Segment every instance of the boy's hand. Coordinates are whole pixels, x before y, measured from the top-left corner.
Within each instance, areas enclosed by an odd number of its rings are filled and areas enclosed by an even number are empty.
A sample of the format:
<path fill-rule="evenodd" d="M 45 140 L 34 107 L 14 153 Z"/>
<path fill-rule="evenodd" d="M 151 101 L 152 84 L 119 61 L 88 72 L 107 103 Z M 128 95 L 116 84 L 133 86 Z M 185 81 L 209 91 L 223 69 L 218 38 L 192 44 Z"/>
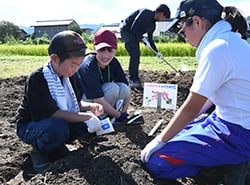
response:
<path fill-rule="evenodd" d="M 88 113 L 91 114 L 92 117 L 88 120 L 85 121 L 86 125 L 87 123 L 88 131 L 91 133 L 93 133 L 100 130 L 101 128 L 101 123 L 98 117 L 93 114 L 94 113 Z"/>
<path fill-rule="evenodd" d="M 91 112 L 92 112 L 97 116 L 99 116 L 103 114 L 104 112 L 103 106 L 100 104 L 96 103 L 92 103 L 90 106 L 90 108 Z"/>

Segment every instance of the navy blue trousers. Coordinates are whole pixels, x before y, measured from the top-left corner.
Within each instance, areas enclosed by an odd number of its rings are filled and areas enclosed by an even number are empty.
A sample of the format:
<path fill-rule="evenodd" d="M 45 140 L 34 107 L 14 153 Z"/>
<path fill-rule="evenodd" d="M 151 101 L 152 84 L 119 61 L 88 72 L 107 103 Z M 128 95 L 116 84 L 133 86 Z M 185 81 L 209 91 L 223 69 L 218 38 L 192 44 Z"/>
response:
<path fill-rule="evenodd" d="M 125 28 L 122 28 L 121 30 L 121 34 L 122 40 L 125 44 L 125 47 L 130 57 L 129 62 L 129 78 L 132 80 L 138 80 L 139 78 L 139 72 L 140 54 L 140 49 L 139 44 L 140 40 L 129 30 Z"/>
<path fill-rule="evenodd" d="M 195 176 L 199 171 L 205 167 L 211 167 L 227 165 L 234 165 L 249 161 L 250 159 L 250 130 L 244 128 L 238 125 L 226 122 L 217 117 L 215 113 L 212 113 L 211 115 L 196 122 L 191 123 L 187 126 L 166 144 L 163 148 L 152 154 L 149 160 L 146 164 L 146 166 L 149 171 L 154 177 L 172 179 Z"/>

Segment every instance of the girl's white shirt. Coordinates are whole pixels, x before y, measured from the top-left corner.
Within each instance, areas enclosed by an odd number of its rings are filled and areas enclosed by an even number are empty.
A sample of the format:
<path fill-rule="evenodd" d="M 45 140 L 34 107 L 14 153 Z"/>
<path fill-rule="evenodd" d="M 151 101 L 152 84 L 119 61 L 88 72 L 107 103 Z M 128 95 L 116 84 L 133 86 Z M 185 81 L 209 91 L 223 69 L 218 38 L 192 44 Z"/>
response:
<path fill-rule="evenodd" d="M 227 22 L 222 20 L 218 22 L 206 33 L 197 49 L 196 58 L 199 62 L 191 89 L 191 91 L 197 93 L 210 99 L 216 106 L 216 114 L 222 119 L 229 122 L 243 126 L 245 128 L 250 129 L 250 98 L 249 94 L 250 90 L 250 45 L 246 41 L 242 39 L 240 34 L 231 31 L 231 25 Z"/>

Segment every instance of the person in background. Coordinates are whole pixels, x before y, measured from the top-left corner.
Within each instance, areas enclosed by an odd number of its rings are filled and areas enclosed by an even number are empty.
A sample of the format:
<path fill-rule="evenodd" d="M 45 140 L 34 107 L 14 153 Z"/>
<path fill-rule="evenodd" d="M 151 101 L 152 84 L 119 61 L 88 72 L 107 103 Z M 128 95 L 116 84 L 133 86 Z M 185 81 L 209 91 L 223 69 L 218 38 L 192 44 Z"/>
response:
<path fill-rule="evenodd" d="M 16 123 L 17 135 L 23 142 L 32 145 L 31 157 L 35 172 L 42 172 L 55 160 L 70 153 L 65 144 L 78 138 L 91 136 L 88 130 L 94 131 L 100 129 L 100 124 L 97 116 L 103 114 L 103 108 L 101 104 L 84 102 L 81 99 L 82 96 L 77 89 L 72 76 L 78 69 L 84 57 L 87 48 L 85 43 L 81 36 L 75 32 L 71 31 L 64 31 L 56 34 L 52 39 L 49 46 L 48 51 L 50 58 L 42 67 L 32 72 L 26 81 L 24 95 L 16 115 Z M 87 113 L 84 111 L 92 111 L 92 113 Z"/>
<path fill-rule="evenodd" d="M 121 34 L 122 40 L 128 53 L 130 57 L 129 62 L 129 81 L 131 88 L 135 88 L 142 91 L 143 89 L 139 76 L 140 51 L 140 46 L 138 42 L 143 41 L 146 46 L 152 49 L 157 52 L 157 56 L 160 58 L 164 57 L 157 49 L 153 40 L 153 33 L 156 27 L 156 21 L 163 21 L 170 17 L 170 11 L 167 5 L 161 3 L 154 11 L 147 9 L 141 9 L 137 10 L 130 15 L 124 20 L 122 20 L 121 27 Z M 143 36 L 147 32 L 147 38 Z"/>
<path fill-rule="evenodd" d="M 124 72 L 118 60 L 115 56 L 115 53 L 117 49 L 117 40 L 115 35 L 112 31 L 108 30 L 99 30 L 94 36 L 94 48 L 96 53 L 86 56 L 75 76 L 78 80 L 78 84 L 81 88 L 83 93 L 83 100 L 88 101 L 94 102 L 98 103 L 102 105 L 104 109 L 104 115 L 101 116 L 103 117 L 107 116 L 116 118 L 116 121 L 121 122 L 127 119 L 128 115 L 127 111 L 130 103 L 130 97 L 131 93 L 130 88 Z"/>
<path fill-rule="evenodd" d="M 247 162 L 250 160 L 250 97 L 246 94 L 250 89 L 250 75 L 248 70 L 250 67 L 248 60 L 250 57 L 250 45 L 243 39 L 241 34 L 232 31 L 232 27 L 230 23 L 222 19 L 221 16 L 224 8 L 215 0 L 185 0 L 180 3 L 176 16 L 168 29 L 175 30 L 176 33 L 184 35 L 189 43 L 195 47 L 197 47 L 196 58 L 199 62 L 188 97 L 184 103 L 176 113 L 164 130 L 149 143 L 141 152 L 141 159 L 145 164 L 150 173 L 155 177 L 169 179 L 173 179 L 190 176 L 196 176 L 203 168 L 230 165 L 239 169 L 237 178 L 234 170 L 231 177 L 227 173 L 223 181 L 227 185 L 243 185 L 246 177 Z M 215 106 L 215 111 L 197 121 L 193 121 L 200 112 L 207 110 L 204 108 L 210 100 Z"/>
<path fill-rule="evenodd" d="M 242 36 L 242 38 L 246 40 L 247 38 L 247 31 L 248 27 L 247 22 L 245 18 L 240 11 L 236 7 L 232 6 L 226 6 L 223 11 L 222 16 L 223 19 L 229 22 L 232 26 L 232 31 L 240 33 Z"/>

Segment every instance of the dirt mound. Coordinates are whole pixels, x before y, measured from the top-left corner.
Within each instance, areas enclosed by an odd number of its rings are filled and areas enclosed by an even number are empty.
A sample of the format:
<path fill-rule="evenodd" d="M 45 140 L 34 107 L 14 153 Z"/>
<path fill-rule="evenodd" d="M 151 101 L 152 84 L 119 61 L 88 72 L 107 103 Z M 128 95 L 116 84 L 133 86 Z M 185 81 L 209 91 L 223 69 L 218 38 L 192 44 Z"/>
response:
<path fill-rule="evenodd" d="M 106 185 L 134 185 L 141 184 L 145 185 L 166 184 L 180 184 L 189 185 L 200 184 L 214 185 L 220 180 L 220 174 L 216 171 L 211 170 L 200 175 L 196 178 L 191 178 L 179 179 L 175 181 L 166 181 L 157 179 L 153 179 L 147 171 L 143 167 L 140 160 L 140 154 L 141 150 L 152 138 L 147 135 L 159 119 L 164 119 L 164 121 L 155 134 L 159 133 L 162 128 L 166 125 L 174 113 L 172 110 L 163 110 L 158 113 L 155 109 L 142 107 L 143 94 L 138 92 L 133 91 L 132 94 L 131 106 L 129 110 L 130 117 L 140 110 L 144 116 L 131 125 L 123 124 L 114 124 L 115 132 L 93 138 L 89 143 L 81 141 L 76 141 L 70 145 L 66 145 L 72 150 L 70 155 L 54 162 L 43 174 L 34 174 L 32 170 L 32 166 L 29 155 L 31 147 L 21 142 L 16 135 L 14 118 L 23 93 L 26 77 L 16 77 L 18 78 L 0 80 L 0 105 L 1 109 L 0 114 L 0 147 L 1 151 L 0 168 L 0 183 L 13 185 L 22 184 L 65 184 Z M 140 72 L 142 81 L 147 82 L 152 82 L 178 84 L 178 107 L 182 104 L 188 93 L 191 85 L 194 72 L 185 72 L 184 76 L 177 76 L 173 73 L 145 71 Z"/>

